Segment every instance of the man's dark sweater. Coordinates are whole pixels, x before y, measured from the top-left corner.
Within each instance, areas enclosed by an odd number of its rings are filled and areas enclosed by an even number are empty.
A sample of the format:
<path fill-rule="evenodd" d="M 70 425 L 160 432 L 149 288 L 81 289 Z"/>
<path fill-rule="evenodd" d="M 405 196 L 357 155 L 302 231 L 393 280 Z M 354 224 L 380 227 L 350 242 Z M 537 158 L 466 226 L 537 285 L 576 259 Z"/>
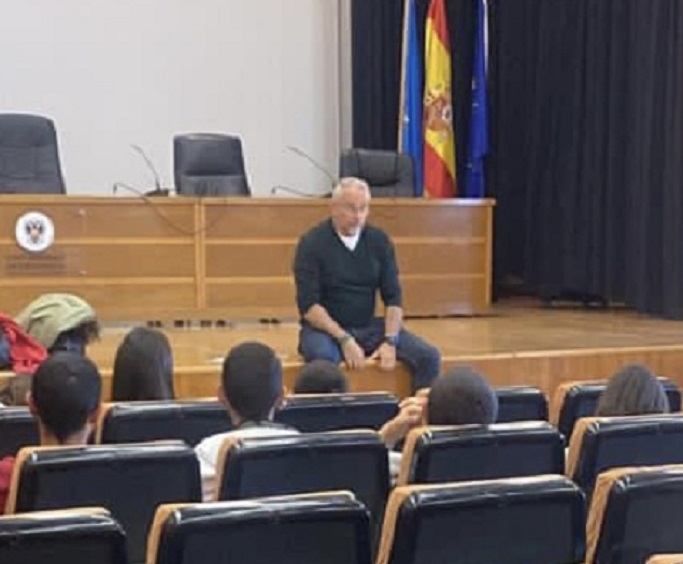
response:
<path fill-rule="evenodd" d="M 298 308 L 302 317 L 314 303 L 322 306 L 335 321 L 345 328 L 359 328 L 368 326 L 374 316 L 376 293 L 378 288 L 385 306 L 401 306 L 401 290 L 398 278 L 398 272 L 393 245 L 387 235 L 380 229 L 367 225 L 363 229 L 354 251 L 347 248 L 336 233 L 331 220 L 326 220 L 304 234 L 298 243 L 294 264 Z"/>

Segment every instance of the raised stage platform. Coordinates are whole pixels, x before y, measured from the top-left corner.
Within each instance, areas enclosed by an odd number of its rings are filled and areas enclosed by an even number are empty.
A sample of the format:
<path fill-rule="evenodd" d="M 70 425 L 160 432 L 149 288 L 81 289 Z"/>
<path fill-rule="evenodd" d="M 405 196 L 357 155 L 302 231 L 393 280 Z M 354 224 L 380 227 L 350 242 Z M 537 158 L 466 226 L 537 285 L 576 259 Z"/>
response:
<path fill-rule="evenodd" d="M 622 365 L 632 362 L 643 362 L 660 375 L 670 377 L 683 387 L 683 322 L 647 318 L 625 310 L 592 311 L 581 309 L 544 309 L 536 302 L 513 301 L 496 305 L 487 317 L 407 320 L 407 327 L 437 345 L 442 351 L 444 368 L 464 363 L 476 367 L 495 385 L 523 384 L 537 386 L 550 395 L 559 383 L 570 380 L 608 377 Z M 197 328 L 181 329 L 165 328 L 174 348 L 176 371 L 176 393 L 182 397 L 215 396 L 222 359 L 230 347 L 245 340 L 259 340 L 272 346 L 281 357 L 285 366 L 286 381 L 290 385 L 302 364 L 296 350 L 298 325 L 293 322 L 278 324 L 241 323 L 225 328 Z M 350 374 L 353 390 L 389 390 L 403 397 L 409 393 L 409 378 L 404 369 L 386 374 L 371 366 L 363 372 Z M 126 327 L 107 327 L 101 341 L 91 347 L 90 354 L 102 367 L 105 378 L 110 375 L 116 348 L 126 331 Z"/>

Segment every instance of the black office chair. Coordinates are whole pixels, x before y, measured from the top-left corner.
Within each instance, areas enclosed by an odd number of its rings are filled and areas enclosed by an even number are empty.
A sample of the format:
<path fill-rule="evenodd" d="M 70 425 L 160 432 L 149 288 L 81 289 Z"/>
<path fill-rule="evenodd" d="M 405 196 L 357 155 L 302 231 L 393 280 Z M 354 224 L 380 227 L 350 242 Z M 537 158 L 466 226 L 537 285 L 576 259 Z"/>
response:
<path fill-rule="evenodd" d="M 370 187 L 372 197 L 415 197 L 414 164 L 411 155 L 389 151 L 351 148 L 342 151 L 339 165 L 340 177 L 356 177 L 365 180 Z"/>
<path fill-rule="evenodd" d="M 179 195 L 206 197 L 213 196 L 250 196 L 250 189 L 246 175 L 241 138 L 222 134 L 194 133 L 174 136 L 174 175 L 176 191 Z"/>
<path fill-rule="evenodd" d="M 14 457 L 20 448 L 27 446 L 36 445 L 40 444 L 38 429 L 35 421 L 31 415 L 27 407 L 9 407 L 0 409 L 0 458 L 10 455 Z"/>
<path fill-rule="evenodd" d="M 399 487 L 393 490 L 387 506 L 377 564 L 432 564 L 439 563 L 460 564 L 567 564 L 580 562 L 583 553 L 585 533 L 584 497 L 580 489 L 564 476 L 538 476 L 527 478 Z"/>
<path fill-rule="evenodd" d="M 582 419 L 577 426 L 570 445 L 568 471 L 569 476 L 591 497 L 598 475 L 607 470 L 620 467 L 649 466 L 668 464 L 683 464 L 683 414 L 677 414 Z"/>
<path fill-rule="evenodd" d="M 4 564 L 42 564 L 49 562 L 56 564 L 87 562 L 102 564 L 128 564 L 125 534 L 120 525 L 103 508 L 79 508 L 70 510 L 38 512 L 0 517 L 0 561 Z"/>
<path fill-rule="evenodd" d="M 201 486 L 198 462 L 193 450 L 181 443 L 156 443 L 74 447 L 26 447 L 19 452 L 7 503 L 7 513 L 17 513 L 40 510 L 95 506 L 107 508 L 126 530 L 130 562 L 144 561 L 146 534 L 157 506 L 164 503 L 179 502 L 199 502 L 201 498 Z"/>
<path fill-rule="evenodd" d="M 28 114 L 0 114 L 0 194 L 65 194 L 65 188 L 61 170 L 56 133 L 53 121 L 45 117 Z"/>
<path fill-rule="evenodd" d="M 683 466 L 673 466 L 617 468 L 603 473 L 598 479 L 586 526 L 588 543 L 585 564 L 641 564 L 654 554 L 683 552 L 683 513 L 681 509 L 683 502 Z"/>
<path fill-rule="evenodd" d="M 224 405 L 216 401 L 160 401 L 116 403 L 105 406 L 104 411 L 98 423 L 97 436 L 97 443 L 110 444 L 153 441 L 158 440 L 182 440 L 190 446 L 194 446 L 206 437 L 218 433 L 230 431 L 232 426 Z"/>
<path fill-rule="evenodd" d="M 275 421 L 294 428 L 301 432 L 321 432 L 339 430 L 368 428 L 377 430 L 387 421 L 398 414 L 398 401 L 396 397 L 390 394 L 382 392 L 372 392 L 370 393 L 314 394 L 291 395 L 287 397 L 284 407 L 275 413 Z"/>
<path fill-rule="evenodd" d="M 558 431 L 548 423 L 539 421 L 486 425 L 470 425 L 447 427 L 423 427 L 412 430 L 406 440 L 397 484 L 402 485 L 413 483 L 433 483 L 491 479 L 544 474 L 562 474 L 564 470 L 564 443 Z"/>

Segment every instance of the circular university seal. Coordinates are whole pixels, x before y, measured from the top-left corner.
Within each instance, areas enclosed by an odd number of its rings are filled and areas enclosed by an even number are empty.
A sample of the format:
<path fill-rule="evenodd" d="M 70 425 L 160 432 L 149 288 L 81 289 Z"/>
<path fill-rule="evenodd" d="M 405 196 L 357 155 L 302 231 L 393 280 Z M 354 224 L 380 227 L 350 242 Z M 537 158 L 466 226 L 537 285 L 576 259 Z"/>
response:
<path fill-rule="evenodd" d="M 55 230 L 53 221 L 47 216 L 40 212 L 28 212 L 19 217 L 16 222 L 15 229 L 15 235 L 17 244 L 24 250 L 34 253 L 42 252 L 49 248 L 54 242 Z"/>

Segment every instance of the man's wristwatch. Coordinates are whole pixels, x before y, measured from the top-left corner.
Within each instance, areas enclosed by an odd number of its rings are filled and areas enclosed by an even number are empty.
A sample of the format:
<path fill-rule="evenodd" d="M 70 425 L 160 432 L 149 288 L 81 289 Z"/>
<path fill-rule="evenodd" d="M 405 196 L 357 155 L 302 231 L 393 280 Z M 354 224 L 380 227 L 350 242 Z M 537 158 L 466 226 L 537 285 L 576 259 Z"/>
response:
<path fill-rule="evenodd" d="M 384 342 L 388 344 L 393 347 L 397 347 L 399 339 L 398 340 L 398 335 L 385 335 L 384 340 Z"/>

